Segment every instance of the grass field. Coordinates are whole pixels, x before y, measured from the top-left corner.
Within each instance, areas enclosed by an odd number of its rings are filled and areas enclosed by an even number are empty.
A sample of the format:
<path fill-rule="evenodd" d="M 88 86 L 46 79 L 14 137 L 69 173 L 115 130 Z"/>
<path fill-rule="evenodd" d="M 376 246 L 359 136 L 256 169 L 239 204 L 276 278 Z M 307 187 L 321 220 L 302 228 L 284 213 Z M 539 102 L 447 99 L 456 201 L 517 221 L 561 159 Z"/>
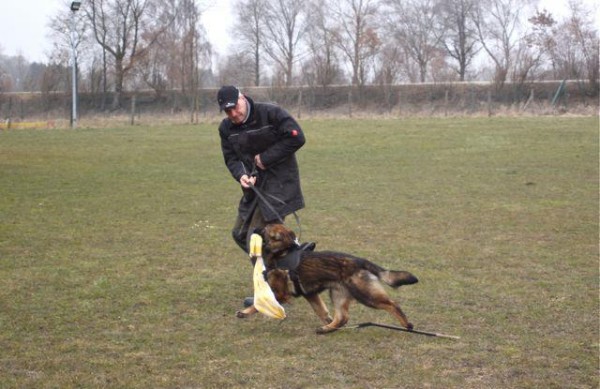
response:
<path fill-rule="evenodd" d="M 598 118 L 505 118 L 303 121 L 308 143 L 298 154 L 307 209 L 300 211 L 303 240 L 315 240 L 321 249 L 340 249 L 369 258 L 386 267 L 414 272 L 421 283 L 392 292 L 417 329 L 461 336 L 460 340 L 440 339 L 377 328 L 349 329 L 325 336 L 314 335 L 319 322 L 302 299 L 286 307 L 288 318 L 281 323 L 260 315 L 243 321 L 234 317 L 244 297 L 251 295 L 251 268 L 247 259 L 229 237 L 240 193 L 223 164 L 215 125 L 66 130 L 20 130 L 0 132 L 0 388 L 226 388 L 599 388 L 599 181 Z M 396 324 L 386 313 L 355 305 L 351 309 L 351 325 L 367 321 Z"/>

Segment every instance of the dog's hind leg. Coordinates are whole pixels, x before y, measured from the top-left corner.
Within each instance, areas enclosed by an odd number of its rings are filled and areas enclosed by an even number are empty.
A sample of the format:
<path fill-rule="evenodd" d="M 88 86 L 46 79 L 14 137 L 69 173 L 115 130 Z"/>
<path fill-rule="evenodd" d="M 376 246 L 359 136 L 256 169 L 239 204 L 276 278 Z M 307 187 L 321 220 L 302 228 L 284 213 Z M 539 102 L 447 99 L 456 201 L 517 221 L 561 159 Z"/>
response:
<path fill-rule="evenodd" d="M 332 319 L 329 314 L 327 307 L 323 301 L 319 294 L 309 296 L 305 296 L 305 298 L 309 303 L 313 309 L 316 314 L 324 324 L 328 324 L 332 322 Z"/>
<path fill-rule="evenodd" d="M 389 297 L 382 284 L 372 276 L 363 273 L 359 273 L 350 280 L 349 287 L 353 297 L 362 304 L 372 308 L 385 310 L 391 314 L 400 321 L 401 324 L 408 329 L 412 329 L 413 325 L 408 320 L 406 316 L 398 304 Z"/>
<path fill-rule="evenodd" d="M 413 324 L 408 321 L 407 317 L 402 310 L 399 305 L 399 304 L 394 301 L 384 292 L 383 294 L 378 294 L 375 298 L 371 300 L 372 306 L 377 309 L 381 309 L 387 311 L 400 321 L 400 322 L 406 329 L 413 330 Z"/>
<path fill-rule="evenodd" d="M 414 329 L 413 328 L 413 323 L 409 322 L 406 316 L 400 307 L 397 303 L 390 299 L 389 301 L 384 303 L 383 305 L 377 308 L 386 310 L 399 320 L 404 327 L 410 330 Z"/>

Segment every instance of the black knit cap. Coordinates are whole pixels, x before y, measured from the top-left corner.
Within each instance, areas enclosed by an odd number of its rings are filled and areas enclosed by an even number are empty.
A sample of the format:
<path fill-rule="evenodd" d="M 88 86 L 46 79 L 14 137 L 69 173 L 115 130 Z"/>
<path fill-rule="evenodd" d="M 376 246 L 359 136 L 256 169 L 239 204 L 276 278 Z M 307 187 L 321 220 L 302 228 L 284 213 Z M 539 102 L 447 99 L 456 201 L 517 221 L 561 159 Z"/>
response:
<path fill-rule="evenodd" d="M 237 103 L 240 93 L 239 89 L 234 86 L 229 85 L 227 86 L 223 86 L 218 92 L 217 98 L 221 111 L 235 107 Z"/>

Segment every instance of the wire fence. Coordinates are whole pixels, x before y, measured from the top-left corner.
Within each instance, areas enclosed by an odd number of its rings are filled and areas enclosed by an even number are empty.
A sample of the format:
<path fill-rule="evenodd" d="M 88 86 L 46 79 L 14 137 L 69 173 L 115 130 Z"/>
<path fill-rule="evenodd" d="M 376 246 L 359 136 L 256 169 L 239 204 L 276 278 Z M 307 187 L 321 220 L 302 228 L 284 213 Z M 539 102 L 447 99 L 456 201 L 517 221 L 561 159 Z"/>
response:
<path fill-rule="evenodd" d="M 452 116 L 459 115 L 494 115 L 506 113 L 547 114 L 553 112 L 588 112 L 598 114 L 599 100 L 598 94 L 599 84 L 592 85 L 588 82 L 574 80 L 515 84 L 507 83 L 499 87 L 495 84 L 482 82 L 417 84 L 356 86 L 298 87 L 241 87 L 242 92 L 257 101 L 275 102 L 298 117 L 333 115 L 351 117 L 364 114 L 409 116 L 416 115 Z M 132 124 L 144 117 L 180 118 L 185 122 L 196 122 L 208 117 L 220 116 L 216 100 L 217 88 L 204 88 L 191 93 L 177 90 L 128 92 L 122 95 L 118 109 L 110 109 L 112 94 L 100 94 L 80 93 L 78 95 L 78 118 L 105 116 L 128 116 Z M 0 114 L 3 121 L 2 127 L 6 128 L 17 123 L 40 120 L 68 120 L 71 115 L 72 94 L 66 93 L 0 93 Z"/>

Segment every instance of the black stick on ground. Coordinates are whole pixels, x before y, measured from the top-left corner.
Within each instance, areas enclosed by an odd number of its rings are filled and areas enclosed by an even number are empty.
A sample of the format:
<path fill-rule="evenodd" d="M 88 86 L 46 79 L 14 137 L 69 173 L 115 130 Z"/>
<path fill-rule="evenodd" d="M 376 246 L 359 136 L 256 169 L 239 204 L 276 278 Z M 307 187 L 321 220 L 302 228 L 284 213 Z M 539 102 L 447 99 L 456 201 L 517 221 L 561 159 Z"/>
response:
<path fill-rule="evenodd" d="M 412 330 L 407 329 L 407 328 L 390 325 L 371 322 L 364 322 L 366 323 L 361 323 L 357 325 L 349 327 L 344 328 L 351 329 L 355 329 L 367 327 L 371 326 L 389 329 L 406 332 L 418 334 L 433 337 L 437 337 L 453 339 L 460 339 L 460 337 L 456 336 L 443 334 L 439 333 L 429 332 L 412 329 Z"/>

